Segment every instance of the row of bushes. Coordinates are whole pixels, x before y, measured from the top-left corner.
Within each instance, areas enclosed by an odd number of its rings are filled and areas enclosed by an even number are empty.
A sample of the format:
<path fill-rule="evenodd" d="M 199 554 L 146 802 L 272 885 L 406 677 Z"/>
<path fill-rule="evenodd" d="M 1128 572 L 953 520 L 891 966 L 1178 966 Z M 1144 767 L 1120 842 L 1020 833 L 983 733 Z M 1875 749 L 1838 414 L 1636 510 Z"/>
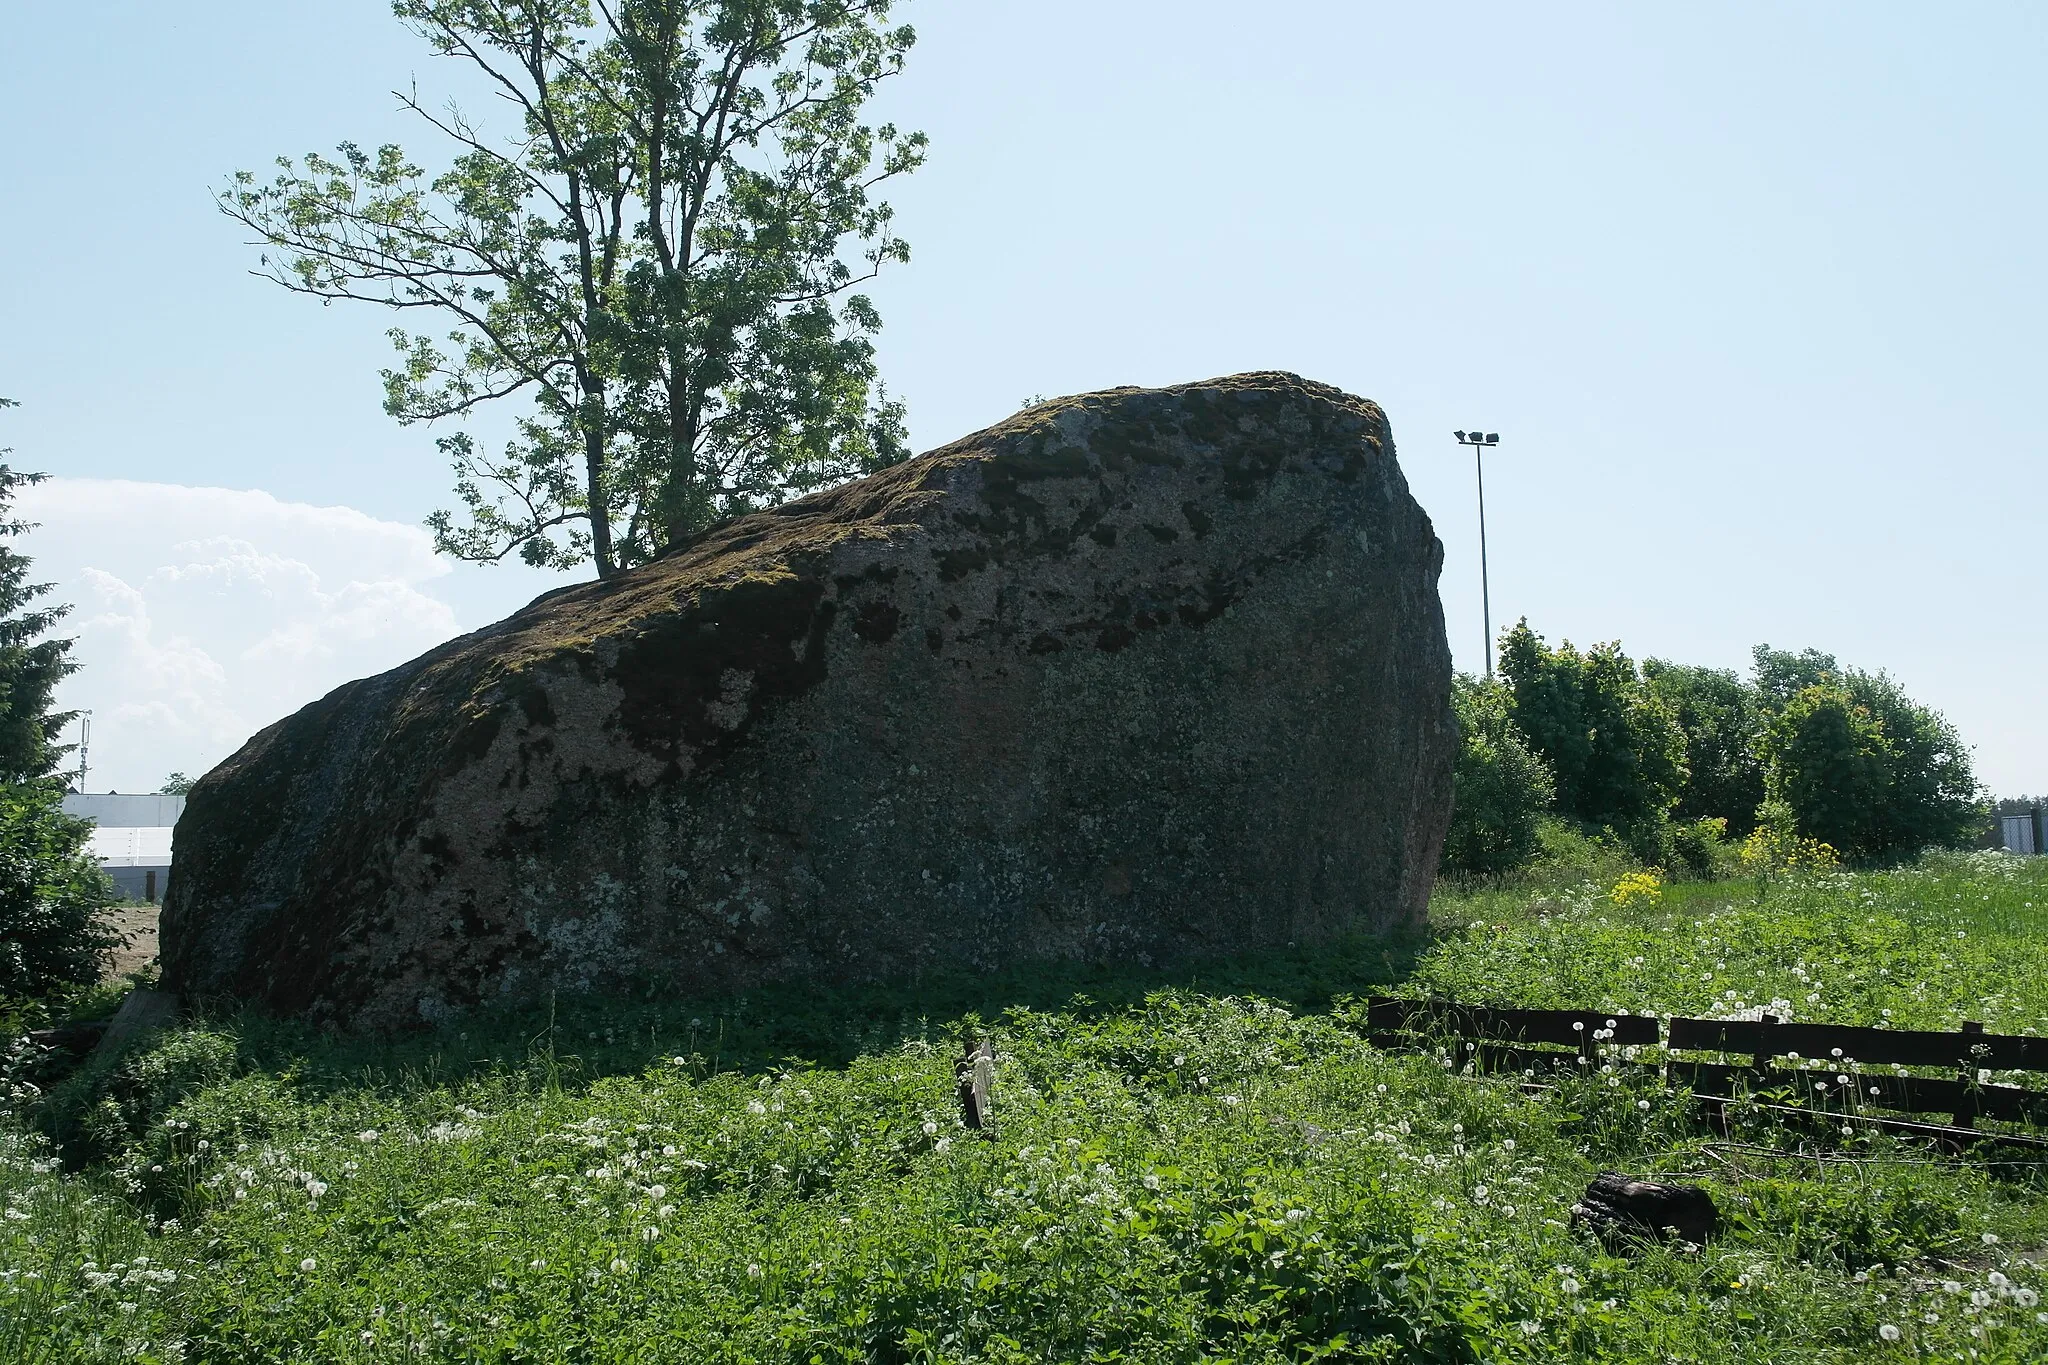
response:
<path fill-rule="evenodd" d="M 1755 648 L 1752 674 L 1651 660 L 1639 666 L 1615 642 L 1580 651 L 1567 642 L 1552 647 L 1523 620 L 1501 637 L 1499 682 L 1457 677 L 1452 701 L 1463 735 L 1455 773 L 1455 808 L 1443 866 L 1456 874 L 1497 874 L 1525 866 L 1540 853 L 1539 822 L 1549 814 L 1611 838 L 1644 863 L 1707 872 L 1720 837 L 1750 834 L 1762 820 L 1865 862 L 1937 847 L 1967 847 L 1986 819 L 1967 749 L 1942 715 L 1910 699 L 1888 675 L 1841 666 L 1830 654 Z"/>

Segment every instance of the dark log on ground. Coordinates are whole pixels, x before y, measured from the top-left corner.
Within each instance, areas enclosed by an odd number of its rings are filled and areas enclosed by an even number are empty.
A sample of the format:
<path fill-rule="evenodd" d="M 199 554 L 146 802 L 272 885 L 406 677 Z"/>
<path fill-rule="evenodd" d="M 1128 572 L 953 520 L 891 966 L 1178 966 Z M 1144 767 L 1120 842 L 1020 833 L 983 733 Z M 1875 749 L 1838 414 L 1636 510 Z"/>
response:
<path fill-rule="evenodd" d="M 1719 1214 L 1708 1192 L 1701 1187 L 1663 1184 L 1608 1171 L 1596 1177 L 1572 1209 L 1572 1225 L 1588 1227 L 1611 1248 L 1620 1249 L 1631 1243 L 1672 1238 L 1703 1246 L 1719 1229 Z"/>

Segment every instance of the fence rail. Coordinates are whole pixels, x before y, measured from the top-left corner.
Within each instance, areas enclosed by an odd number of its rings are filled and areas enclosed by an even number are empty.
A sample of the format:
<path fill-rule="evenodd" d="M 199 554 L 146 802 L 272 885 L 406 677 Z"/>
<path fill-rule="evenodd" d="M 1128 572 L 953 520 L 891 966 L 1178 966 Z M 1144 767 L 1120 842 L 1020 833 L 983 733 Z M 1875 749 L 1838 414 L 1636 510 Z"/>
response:
<path fill-rule="evenodd" d="M 1563 1010 L 1496 1009 L 1444 1001 L 1377 998 L 1366 1001 L 1366 1030 L 1373 1045 L 1389 1048 L 1416 1047 L 1428 1041 L 1457 1040 L 1461 1059 L 1486 1072 L 1520 1071 L 1528 1075 L 1580 1069 L 1609 1058 L 1612 1046 L 1662 1046 L 1672 1053 L 1741 1054 L 1743 1062 L 1667 1056 L 1661 1071 L 1665 1084 L 1686 1087 L 1719 1112 L 1733 1099 L 1771 1096 L 1765 1107 L 1811 1116 L 1873 1125 L 1959 1143 L 1989 1138 L 2048 1147 L 2048 1136 L 1975 1129 L 1978 1119 L 2048 1128 L 2048 1091 L 1988 1081 L 1988 1071 L 2048 1072 L 2048 1037 L 1988 1034 L 1981 1023 L 1967 1022 L 1956 1033 L 1781 1022 L 1768 1015 L 1756 1020 L 1715 1020 Z M 1867 1071 L 1867 1065 L 1948 1069 L 1949 1078 Z M 1928 1123 L 1869 1114 L 1872 1109 L 1947 1116 L 1947 1123 Z M 1573 1048 L 1568 1052 L 1528 1045 L 1549 1044 Z M 1799 1065 L 1775 1065 L 1782 1057 Z"/>

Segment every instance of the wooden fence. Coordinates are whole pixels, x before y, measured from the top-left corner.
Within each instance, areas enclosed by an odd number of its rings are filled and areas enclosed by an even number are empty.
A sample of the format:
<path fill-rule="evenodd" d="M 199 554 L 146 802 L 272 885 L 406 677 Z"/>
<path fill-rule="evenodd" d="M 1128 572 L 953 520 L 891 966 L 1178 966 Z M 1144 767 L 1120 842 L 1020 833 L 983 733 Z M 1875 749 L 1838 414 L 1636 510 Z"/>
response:
<path fill-rule="evenodd" d="M 1979 1120 L 2048 1129 L 2048 1091 L 1990 1081 L 1992 1071 L 2048 1073 L 2048 1037 L 1988 1034 L 1978 1022 L 1947 1033 L 1782 1022 L 1769 1015 L 1753 1020 L 1713 1020 L 1561 1010 L 1492 1009 L 1439 1001 L 1376 998 L 1367 1002 L 1366 1025 L 1370 1042 L 1386 1048 L 1444 1047 L 1483 1072 L 1520 1071 L 1530 1078 L 1615 1063 L 1636 1067 L 1619 1048 L 1663 1046 L 1663 1083 L 1690 1088 L 1718 1119 L 1739 1099 L 1780 1113 L 1917 1134 L 1959 1145 L 1988 1138 L 2048 1148 L 2048 1138 L 2037 1133 L 1978 1129 Z M 1941 1114 L 1939 1123 L 1900 1116 Z M 1908 1072 L 1908 1067 L 1945 1071 L 1939 1076 Z"/>

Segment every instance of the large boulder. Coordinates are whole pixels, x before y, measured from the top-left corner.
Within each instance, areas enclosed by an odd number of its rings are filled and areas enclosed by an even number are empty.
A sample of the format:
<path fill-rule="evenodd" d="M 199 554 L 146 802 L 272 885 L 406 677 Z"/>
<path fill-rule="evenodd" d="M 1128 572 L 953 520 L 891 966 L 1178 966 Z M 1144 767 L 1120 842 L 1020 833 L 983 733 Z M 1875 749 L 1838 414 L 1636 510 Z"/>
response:
<path fill-rule="evenodd" d="M 1450 664 L 1436 588 L 1442 548 L 1402 476 L 1378 406 L 1285 373 L 1259 373 L 1158 390 L 1121 389 L 1052 401 L 878 475 L 719 526 L 655 563 L 549 593 L 516 614 L 380 676 L 348 684 L 259 734 L 194 788 L 179 826 L 161 933 L 166 984 L 189 997 L 232 997 L 347 1028 L 420 1025 L 477 1003 L 655 981 L 681 993 L 740 988 L 772 979 L 843 980 L 1052 957 L 1155 962 L 1407 925 L 1423 915 L 1448 817 L 1455 732 L 1448 705 Z"/>

